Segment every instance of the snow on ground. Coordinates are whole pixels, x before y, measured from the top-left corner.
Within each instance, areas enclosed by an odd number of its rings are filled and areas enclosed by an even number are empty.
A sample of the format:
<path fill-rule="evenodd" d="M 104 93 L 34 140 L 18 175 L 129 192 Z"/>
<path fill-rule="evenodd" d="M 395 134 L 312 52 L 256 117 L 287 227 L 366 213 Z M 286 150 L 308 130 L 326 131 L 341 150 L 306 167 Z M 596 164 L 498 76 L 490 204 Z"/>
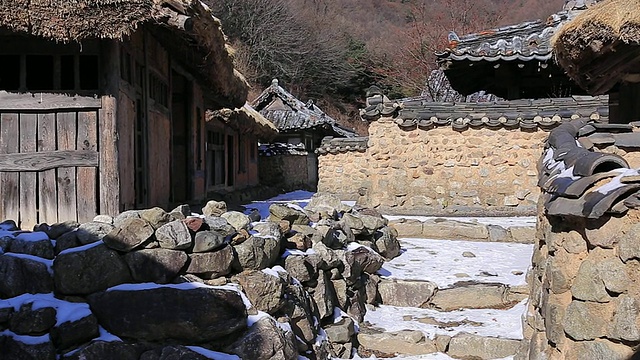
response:
<path fill-rule="evenodd" d="M 401 255 L 385 263 L 377 273 L 384 277 L 409 280 L 427 280 L 436 283 L 439 288 L 446 288 L 459 281 L 498 282 L 513 286 L 526 285 L 526 272 L 530 265 L 533 249 L 533 244 L 505 243 L 423 239 L 415 238 L 401 238 L 400 241 L 403 251 Z M 464 257 L 463 252 L 472 252 L 476 257 Z"/>
<path fill-rule="evenodd" d="M 378 358 L 373 355 L 370 357 L 361 357 L 357 356 L 352 359 L 357 360 L 457 360 L 443 353 L 430 353 L 432 354 L 414 355 L 400 355 L 396 357 L 388 358 Z M 495 360 L 513 360 L 513 356 L 508 357 L 499 359 L 492 359 Z"/>
<path fill-rule="evenodd" d="M 432 339 L 437 335 L 446 335 L 453 336 L 461 332 L 465 332 L 482 336 L 498 337 L 518 340 L 523 338 L 521 318 L 526 309 L 526 299 L 508 310 L 486 309 L 464 309 L 455 311 L 445 312 L 429 309 L 390 306 L 382 305 L 372 310 L 367 311 L 364 319 L 375 327 L 383 329 L 387 332 L 393 332 L 403 330 L 417 330 L 423 332 L 424 336 Z M 412 320 L 403 320 L 410 316 Z M 428 317 L 428 321 L 419 321 Z M 435 322 L 430 319 L 435 319 Z"/>
<path fill-rule="evenodd" d="M 278 195 L 269 199 L 261 201 L 254 201 L 248 204 L 241 205 L 246 208 L 245 214 L 249 214 L 252 209 L 257 209 L 264 220 L 269 216 L 269 206 L 274 203 L 285 204 L 294 204 L 303 208 L 307 205 L 311 198 L 316 193 L 303 190 L 297 190 L 287 193 Z"/>
<path fill-rule="evenodd" d="M 444 219 L 465 222 L 477 222 L 486 225 L 498 225 L 504 228 L 515 227 L 536 227 L 536 217 L 532 216 L 524 217 L 525 216 L 517 217 L 449 217 L 445 216 L 441 217 L 428 216 L 392 215 L 384 215 L 384 217 L 391 221 L 402 219 L 412 219 L 424 222 L 428 220 L 440 219 Z"/>

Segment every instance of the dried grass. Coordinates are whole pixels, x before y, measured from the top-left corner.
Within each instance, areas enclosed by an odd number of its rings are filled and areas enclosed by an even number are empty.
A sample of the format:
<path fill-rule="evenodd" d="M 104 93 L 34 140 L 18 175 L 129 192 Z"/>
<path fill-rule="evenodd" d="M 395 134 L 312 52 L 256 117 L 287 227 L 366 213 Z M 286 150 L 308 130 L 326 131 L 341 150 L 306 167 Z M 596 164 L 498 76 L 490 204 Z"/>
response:
<path fill-rule="evenodd" d="M 621 41 L 628 44 L 633 43 L 640 44 L 640 0 L 606 0 L 596 4 L 592 7 L 576 16 L 575 18 L 560 29 L 551 40 L 554 47 L 561 46 L 568 48 L 572 46 L 585 46 L 594 41 L 598 41 L 604 44 L 616 41 Z"/>

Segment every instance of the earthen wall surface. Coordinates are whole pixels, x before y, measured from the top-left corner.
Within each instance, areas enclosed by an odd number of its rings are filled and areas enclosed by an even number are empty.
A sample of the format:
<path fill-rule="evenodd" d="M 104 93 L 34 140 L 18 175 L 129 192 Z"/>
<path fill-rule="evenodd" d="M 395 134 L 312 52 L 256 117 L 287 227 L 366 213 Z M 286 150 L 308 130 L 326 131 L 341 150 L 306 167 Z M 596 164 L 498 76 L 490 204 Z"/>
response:
<path fill-rule="evenodd" d="M 364 151 L 330 152 L 319 156 L 319 178 L 318 191 L 334 193 L 345 199 L 357 200 L 362 204 L 397 213 L 441 214 L 445 213 L 534 214 L 538 195 L 536 165 L 549 132 L 538 129 L 530 131 L 481 128 L 458 132 L 447 126 L 425 130 L 418 128 L 409 131 L 401 129 L 392 119 L 383 118 L 370 124 L 368 148 Z"/>

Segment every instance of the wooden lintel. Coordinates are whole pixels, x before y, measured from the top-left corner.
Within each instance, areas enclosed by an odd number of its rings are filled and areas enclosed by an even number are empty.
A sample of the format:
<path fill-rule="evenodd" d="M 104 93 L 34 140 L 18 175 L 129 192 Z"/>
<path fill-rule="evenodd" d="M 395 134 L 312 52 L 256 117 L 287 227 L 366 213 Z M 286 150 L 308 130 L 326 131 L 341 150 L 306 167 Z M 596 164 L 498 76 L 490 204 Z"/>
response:
<path fill-rule="evenodd" d="M 86 150 L 60 150 L 58 151 L 30 152 L 6 154 L 0 154 L 0 172 L 42 171 L 62 167 L 98 167 L 98 152 Z"/>
<path fill-rule="evenodd" d="M 4 91 L 0 91 L 0 112 L 19 111 L 31 111 L 52 110 L 75 109 L 100 109 L 102 105 L 101 99 L 85 96 L 71 96 L 62 94 L 42 93 L 12 93 Z"/>

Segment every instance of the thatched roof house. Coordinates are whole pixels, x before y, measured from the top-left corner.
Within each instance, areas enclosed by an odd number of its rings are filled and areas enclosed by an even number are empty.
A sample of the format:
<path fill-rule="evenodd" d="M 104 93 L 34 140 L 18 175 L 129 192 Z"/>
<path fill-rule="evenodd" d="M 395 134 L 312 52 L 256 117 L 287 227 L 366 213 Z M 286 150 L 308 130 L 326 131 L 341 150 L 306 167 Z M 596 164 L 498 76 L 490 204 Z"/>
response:
<path fill-rule="evenodd" d="M 211 99 L 219 106 L 227 106 L 231 104 L 237 107 L 243 106 L 247 93 L 247 84 L 242 75 L 234 69 L 228 46 L 219 20 L 212 15 L 210 9 L 199 0 L 86 0 L 74 1 L 62 0 L 36 1 L 16 0 L 0 2 L 0 33 L 17 33 L 52 40 L 59 43 L 80 43 L 92 39 L 109 39 L 122 40 L 132 34 L 142 26 L 148 24 L 153 25 L 151 30 L 161 38 L 165 47 L 180 58 L 181 63 L 200 78 L 216 97 Z"/>
<path fill-rule="evenodd" d="M 557 60 L 574 80 L 591 94 L 600 94 L 608 92 L 617 84 L 623 82 L 636 83 L 640 82 L 640 0 L 607 0 L 597 4 L 579 15 L 560 29 L 553 40 Z"/>
<path fill-rule="evenodd" d="M 167 208 L 175 204 L 203 201 L 212 188 L 234 189 L 257 184 L 257 135 L 273 136 L 273 127 L 246 109 L 247 83 L 234 68 L 231 54 L 220 24 L 205 4 L 198 0 L 58 0 L 36 1 L 0 1 L 0 145 L 0 219 L 13 219 L 26 228 L 42 222 L 52 223 L 69 220 L 89 221 L 97 214 L 116 214 L 126 209 L 159 206 Z M 207 110 L 238 109 L 224 110 L 233 124 L 207 122 Z"/>

